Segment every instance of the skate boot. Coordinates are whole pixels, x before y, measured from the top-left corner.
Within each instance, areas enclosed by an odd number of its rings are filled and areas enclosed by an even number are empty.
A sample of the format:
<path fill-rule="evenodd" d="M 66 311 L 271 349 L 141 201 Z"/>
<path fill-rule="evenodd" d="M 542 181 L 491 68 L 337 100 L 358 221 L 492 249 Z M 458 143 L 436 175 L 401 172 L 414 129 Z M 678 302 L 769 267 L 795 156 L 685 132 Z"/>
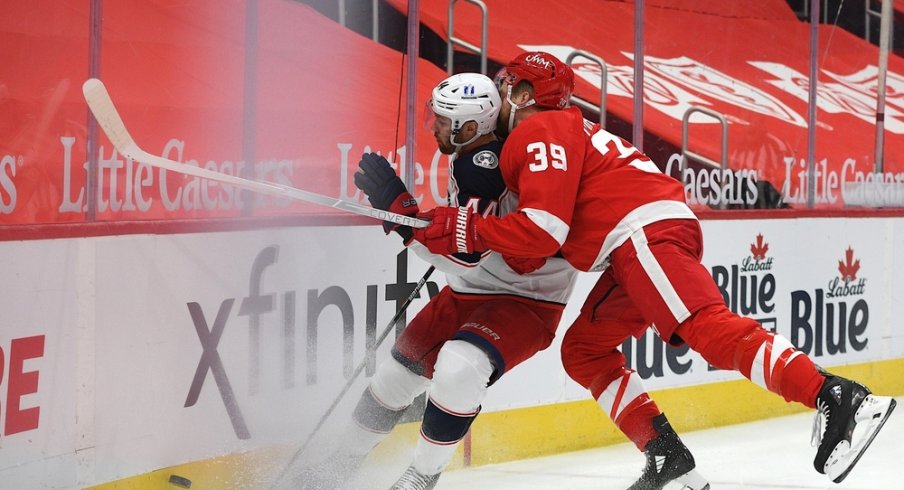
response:
<path fill-rule="evenodd" d="M 411 465 L 405 472 L 396 483 L 391 486 L 389 490 L 429 490 L 434 488 L 438 481 L 440 474 L 430 475 L 425 475 L 420 473 Z"/>
<path fill-rule="evenodd" d="M 872 395 L 867 388 L 856 382 L 827 373 L 826 378 L 816 400 L 817 411 L 813 428 L 812 444 L 818 447 L 814 462 L 815 470 L 825 474 L 836 483 L 841 482 L 848 474 L 871 443 L 896 405 L 894 398 Z M 858 434 L 857 441 L 852 441 L 855 427 L 865 423 L 866 430 Z"/>
<path fill-rule="evenodd" d="M 710 486 L 707 480 L 700 475 L 695 469 L 695 462 L 691 453 L 671 427 L 663 413 L 652 419 L 653 425 L 659 435 L 648 443 L 645 448 L 647 462 L 642 475 L 628 490 L 660 490 L 673 481 L 683 484 L 685 489 L 694 490 L 709 490 Z"/>
<path fill-rule="evenodd" d="M 318 463 L 304 468 L 301 472 L 292 478 L 290 488 L 294 490 L 336 490 L 342 488 L 356 473 L 366 460 L 366 455 L 333 455 Z"/>

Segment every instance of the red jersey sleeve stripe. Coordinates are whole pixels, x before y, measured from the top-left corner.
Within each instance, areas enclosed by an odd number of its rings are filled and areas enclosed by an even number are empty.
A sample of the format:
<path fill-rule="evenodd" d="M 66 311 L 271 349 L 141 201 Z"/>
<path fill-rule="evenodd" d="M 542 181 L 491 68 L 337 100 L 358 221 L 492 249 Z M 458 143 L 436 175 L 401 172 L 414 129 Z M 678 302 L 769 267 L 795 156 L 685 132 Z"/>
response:
<path fill-rule="evenodd" d="M 569 230 L 569 226 L 562 220 L 553 214 L 541 209 L 525 208 L 520 210 L 535 224 L 553 238 L 561 246 L 566 240 Z"/>

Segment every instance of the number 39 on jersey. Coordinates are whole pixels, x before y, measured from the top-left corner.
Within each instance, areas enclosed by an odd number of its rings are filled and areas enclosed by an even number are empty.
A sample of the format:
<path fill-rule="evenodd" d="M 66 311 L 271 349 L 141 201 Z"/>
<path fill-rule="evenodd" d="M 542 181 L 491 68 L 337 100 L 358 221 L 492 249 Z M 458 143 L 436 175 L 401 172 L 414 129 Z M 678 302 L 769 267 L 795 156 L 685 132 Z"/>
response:
<path fill-rule="evenodd" d="M 547 170 L 549 168 L 565 171 L 567 170 L 567 158 L 564 146 L 556 144 L 537 141 L 528 144 L 526 147 L 528 154 L 533 157 L 533 161 L 529 165 L 529 170 L 533 172 L 539 172 Z"/>

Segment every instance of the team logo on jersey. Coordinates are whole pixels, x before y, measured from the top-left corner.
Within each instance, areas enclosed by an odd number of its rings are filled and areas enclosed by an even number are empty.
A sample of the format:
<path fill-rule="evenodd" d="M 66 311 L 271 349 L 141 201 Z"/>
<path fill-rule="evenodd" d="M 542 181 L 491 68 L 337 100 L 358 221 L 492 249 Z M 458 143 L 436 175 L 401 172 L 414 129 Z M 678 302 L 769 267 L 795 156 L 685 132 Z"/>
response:
<path fill-rule="evenodd" d="M 473 161 L 476 166 L 488 169 L 495 169 L 498 165 L 498 161 L 497 157 L 495 153 L 489 150 L 485 150 L 478 153 L 473 157 Z"/>

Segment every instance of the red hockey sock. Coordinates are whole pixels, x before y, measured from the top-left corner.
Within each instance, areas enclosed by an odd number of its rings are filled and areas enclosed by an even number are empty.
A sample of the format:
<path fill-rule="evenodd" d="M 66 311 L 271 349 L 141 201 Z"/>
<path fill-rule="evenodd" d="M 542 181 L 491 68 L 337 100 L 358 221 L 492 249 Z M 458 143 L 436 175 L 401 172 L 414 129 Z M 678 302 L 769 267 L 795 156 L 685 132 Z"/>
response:
<path fill-rule="evenodd" d="M 700 310 L 679 326 L 676 332 L 696 351 L 702 355 L 710 364 L 721 369 L 735 369 L 758 385 L 782 396 L 788 401 L 796 401 L 811 408 L 815 408 L 815 399 L 824 379 L 810 358 L 793 347 L 789 341 L 782 336 L 765 330 L 754 320 L 736 315 L 723 305 L 717 305 Z"/>
<path fill-rule="evenodd" d="M 811 359 L 807 356 L 803 354 L 785 366 L 785 373 L 781 387 L 781 395 L 788 401 L 796 401 L 810 408 L 816 408 L 816 398 L 824 382 L 825 378 L 817 369 Z"/>
<path fill-rule="evenodd" d="M 652 419 L 661 413 L 657 405 L 649 396 L 636 372 L 632 370 L 622 369 L 620 376 L 608 382 L 603 379 L 597 379 L 591 387 L 591 391 L 598 403 L 617 426 L 642 452 L 649 441 L 658 435 L 652 424 Z"/>

